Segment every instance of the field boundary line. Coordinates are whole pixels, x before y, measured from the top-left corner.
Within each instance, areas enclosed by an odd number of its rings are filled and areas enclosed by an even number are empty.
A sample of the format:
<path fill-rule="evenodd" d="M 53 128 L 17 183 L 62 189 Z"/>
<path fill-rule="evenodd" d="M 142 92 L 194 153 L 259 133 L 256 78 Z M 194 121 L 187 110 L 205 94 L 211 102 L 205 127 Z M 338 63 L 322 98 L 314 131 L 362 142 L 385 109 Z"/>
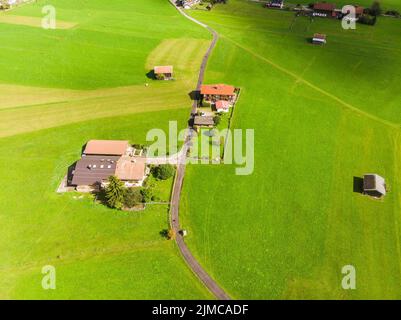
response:
<path fill-rule="evenodd" d="M 264 61 L 280 71 L 292 77 L 298 81 L 328 97 L 342 105 L 344 107 L 352 111 L 368 118 L 375 121 L 396 129 L 401 129 L 399 124 L 386 120 L 362 110 L 346 102 L 338 97 L 319 87 L 313 84 L 300 76 L 289 70 L 281 66 L 267 58 L 263 56 L 240 44 L 234 40 L 223 35 L 221 37 L 231 42 L 240 48 L 246 51 L 257 58 Z"/>

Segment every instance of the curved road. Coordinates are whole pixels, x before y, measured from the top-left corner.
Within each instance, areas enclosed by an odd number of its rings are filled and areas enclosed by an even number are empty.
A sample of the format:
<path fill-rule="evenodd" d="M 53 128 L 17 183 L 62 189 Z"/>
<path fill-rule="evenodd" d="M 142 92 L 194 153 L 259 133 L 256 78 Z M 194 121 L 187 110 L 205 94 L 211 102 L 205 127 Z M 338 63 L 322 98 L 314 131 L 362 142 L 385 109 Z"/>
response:
<path fill-rule="evenodd" d="M 209 290 L 214 294 L 217 299 L 224 300 L 228 300 L 231 298 L 224 291 L 208 274 L 202 267 L 190 251 L 179 232 L 180 231 L 179 214 L 179 208 L 181 192 L 185 173 L 187 151 L 188 151 L 192 137 L 193 132 L 190 127 L 181 151 L 177 169 L 176 177 L 173 189 L 171 202 L 170 213 L 171 225 L 176 234 L 176 242 L 182 255 L 188 265 Z M 213 35 L 213 39 L 202 61 L 198 78 L 197 89 L 199 91 L 202 84 L 207 63 L 210 55 L 218 39 L 218 34 L 213 29 L 188 15 L 180 8 L 175 5 L 174 0 L 169 0 L 172 5 L 184 16 L 188 19 L 207 29 Z M 196 112 L 197 102 L 195 99 L 192 106 L 191 117 Z"/>

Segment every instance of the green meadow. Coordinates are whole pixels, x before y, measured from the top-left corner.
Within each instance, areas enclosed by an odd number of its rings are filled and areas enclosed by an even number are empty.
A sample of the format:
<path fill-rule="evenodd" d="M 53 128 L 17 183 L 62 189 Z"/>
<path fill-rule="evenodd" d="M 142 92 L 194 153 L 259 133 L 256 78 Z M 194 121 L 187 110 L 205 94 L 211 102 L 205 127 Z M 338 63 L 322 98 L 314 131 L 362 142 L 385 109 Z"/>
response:
<path fill-rule="evenodd" d="M 154 127 L 167 131 L 169 121 L 177 121 L 179 129 L 185 128 L 191 104 L 188 94 L 196 84 L 196 72 L 211 37 L 201 28 L 183 19 L 166 0 L 118 0 L 112 4 L 105 0 L 87 1 L 41 1 L 0 14 L 0 150 L 0 179 L 4 186 L 0 194 L 0 299 L 208 299 L 213 298 L 185 264 L 174 242 L 166 240 L 161 233 L 168 228 L 168 204 L 148 205 L 145 211 L 135 212 L 115 211 L 95 202 L 92 196 L 82 196 L 76 193 L 57 194 L 56 190 L 70 165 L 80 157 L 82 146 L 90 139 L 126 139 L 138 144 L 150 144 L 146 140 L 146 132 Z M 62 28 L 55 30 L 40 29 L 37 18 L 42 17 L 41 10 L 46 3 L 54 5 Z M 176 82 L 155 82 L 146 75 L 156 64 L 173 64 L 176 72 Z M 56 290 L 42 290 L 42 268 L 45 264 L 56 267 Z M 169 201 L 171 180 L 157 185 L 156 191 L 161 201 Z"/>
<path fill-rule="evenodd" d="M 401 117 L 399 111 L 401 96 L 399 89 L 401 53 L 400 19 L 380 18 L 375 27 L 357 25 L 357 30 L 343 30 L 338 20 L 297 18 L 290 12 L 264 9 L 260 4 L 239 0 L 230 0 L 229 4 L 216 6 L 212 11 L 192 10 L 191 15 L 214 28 L 221 36 L 209 63 L 205 82 L 210 83 L 226 83 L 242 87 L 241 96 L 234 113 L 232 128 L 254 129 L 255 137 L 254 155 L 255 171 L 249 176 L 235 176 L 235 166 L 193 165 L 187 168 L 181 212 L 183 227 L 190 231 L 187 240 L 192 251 L 206 269 L 233 298 L 260 299 L 401 299 L 399 284 L 401 280 L 400 217 L 401 192 L 399 182 L 401 177 L 400 156 Z M 373 171 L 385 177 L 390 193 L 382 200 L 374 200 L 354 191 L 354 179 Z M 356 290 L 342 290 L 342 270 L 346 264 L 356 267 Z M 308 40 L 315 32 L 327 33 L 326 46 L 312 46 Z"/>

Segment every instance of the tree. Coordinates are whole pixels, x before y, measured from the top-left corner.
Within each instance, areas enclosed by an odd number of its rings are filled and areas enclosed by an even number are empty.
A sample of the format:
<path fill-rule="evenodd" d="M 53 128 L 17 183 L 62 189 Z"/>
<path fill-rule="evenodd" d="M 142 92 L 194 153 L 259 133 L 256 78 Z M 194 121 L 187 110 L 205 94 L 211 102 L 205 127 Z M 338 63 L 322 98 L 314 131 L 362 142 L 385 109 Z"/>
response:
<path fill-rule="evenodd" d="M 374 16 L 376 17 L 380 15 L 382 11 L 381 8 L 380 2 L 378 1 L 374 1 L 371 7 L 370 8 L 369 13 Z"/>
<path fill-rule="evenodd" d="M 131 208 L 137 205 L 142 202 L 143 202 L 143 198 L 142 194 L 140 190 L 136 188 L 128 188 L 125 193 L 124 196 L 124 205 L 129 208 Z"/>
<path fill-rule="evenodd" d="M 221 116 L 217 115 L 213 117 L 213 119 L 215 126 L 219 125 L 221 121 Z"/>
<path fill-rule="evenodd" d="M 170 164 L 163 164 L 158 166 L 157 166 L 152 169 L 153 176 L 158 179 L 162 180 L 166 180 L 171 177 L 175 174 L 175 167 Z"/>
<path fill-rule="evenodd" d="M 126 189 L 123 182 L 115 176 L 110 176 L 108 180 L 108 184 L 106 188 L 106 197 L 108 206 L 112 208 L 121 209 L 123 205 L 125 192 L 126 192 Z"/>
<path fill-rule="evenodd" d="M 168 230 L 167 237 L 169 240 L 172 240 L 176 238 L 176 232 L 172 229 L 171 228 Z"/>

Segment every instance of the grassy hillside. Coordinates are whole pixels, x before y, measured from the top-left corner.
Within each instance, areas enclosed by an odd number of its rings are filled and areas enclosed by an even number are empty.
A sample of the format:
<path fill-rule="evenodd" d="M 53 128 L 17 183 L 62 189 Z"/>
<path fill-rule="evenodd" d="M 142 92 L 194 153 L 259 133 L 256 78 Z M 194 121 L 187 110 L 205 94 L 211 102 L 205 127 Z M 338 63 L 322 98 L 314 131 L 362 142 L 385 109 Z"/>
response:
<path fill-rule="evenodd" d="M 145 143 L 146 132 L 153 128 L 167 129 L 169 120 L 177 120 L 179 128 L 185 128 L 191 103 L 188 94 L 196 84 L 197 70 L 210 38 L 206 32 L 183 19 L 168 2 L 161 0 L 120 0 L 113 3 L 101 0 L 75 1 L 54 0 L 50 3 L 56 7 L 59 20 L 77 24 L 72 28 L 48 31 L 37 27 L 35 19 L 21 19 L 25 17 L 41 17 L 41 7 L 49 1 L 42 1 L 8 12 L 13 19 L 0 19 L 0 31 L 2 38 L 0 45 L 0 150 L 0 176 L 3 186 L 0 196 L 0 298 L 7 299 L 102 299 L 206 299 L 212 297 L 184 263 L 174 243 L 164 239 L 159 233 L 167 228 L 168 205 L 148 206 L 145 211 L 128 213 L 111 210 L 94 202 L 93 198 L 76 194 L 56 194 L 56 190 L 69 165 L 79 158 L 82 146 L 90 139 L 126 139 L 134 143 Z M 174 64 L 177 81 L 159 83 L 145 76 L 155 64 Z M 41 267 L 49 264 L 56 266 L 57 290 L 44 291 L 41 286 Z M 22 21 L 30 21 L 32 25 L 18 25 Z"/>
<path fill-rule="evenodd" d="M 234 115 L 233 126 L 237 128 L 253 128 L 255 132 L 255 170 L 251 176 L 235 176 L 234 166 L 192 166 L 188 169 L 184 189 L 185 197 L 181 206 L 184 227 L 189 229 L 188 241 L 192 250 L 206 268 L 233 297 L 260 299 L 302 298 L 327 299 L 400 299 L 398 284 L 401 280 L 400 252 L 400 121 L 398 107 L 401 97 L 398 89 L 401 35 L 391 32 L 400 27 L 401 20 L 381 19 L 376 27 L 358 26 L 357 31 L 343 31 L 335 20 L 317 19 L 312 23 L 303 18 L 293 20 L 293 14 L 264 9 L 260 5 L 244 1 L 232 0 L 230 4 L 218 6 L 210 12 L 197 10 L 190 13 L 214 28 L 222 35 L 208 68 L 206 81 L 233 84 L 242 88 L 241 97 Z M 367 172 L 377 172 L 386 178 L 390 191 L 384 200 L 374 200 L 354 192 L 353 180 Z M 357 269 L 357 289 L 349 291 L 341 289 L 341 268 L 349 263 Z M 328 45 L 321 47 L 310 45 L 307 40 L 316 31 L 328 34 Z"/>

